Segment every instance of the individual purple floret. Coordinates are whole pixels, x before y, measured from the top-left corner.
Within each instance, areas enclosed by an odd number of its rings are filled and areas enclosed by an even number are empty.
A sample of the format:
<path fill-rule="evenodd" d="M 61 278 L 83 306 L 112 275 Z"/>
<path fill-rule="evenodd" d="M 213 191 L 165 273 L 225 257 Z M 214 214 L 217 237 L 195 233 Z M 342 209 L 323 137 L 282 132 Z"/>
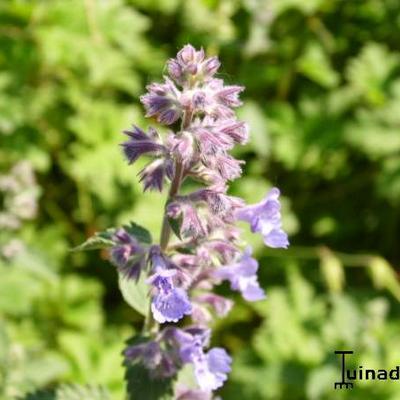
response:
<path fill-rule="evenodd" d="M 149 190 L 147 189 L 162 191 L 166 178 L 172 179 L 173 175 L 173 164 L 171 159 L 168 158 L 164 159 L 158 159 L 153 161 L 140 171 L 139 174 L 140 182 L 143 182 L 144 191 Z"/>
<path fill-rule="evenodd" d="M 117 244 L 110 249 L 110 260 L 117 268 L 121 275 L 129 279 L 139 280 L 140 274 L 146 263 L 145 259 L 146 255 L 146 252 L 143 246 L 138 242 L 136 238 L 127 233 L 124 229 L 118 229 L 116 233 L 113 235 L 113 239 Z"/>
<path fill-rule="evenodd" d="M 260 287 L 257 279 L 258 261 L 251 257 L 252 252 L 250 247 L 248 247 L 239 260 L 235 263 L 225 266 L 220 267 L 215 271 L 214 276 L 218 279 L 225 280 L 229 280 L 231 284 L 231 288 L 234 290 L 240 291 L 245 300 L 252 301 L 257 301 L 265 298 L 264 292 Z"/>
<path fill-rule="evenodd" d="M 122 144 L 123 150 L 126 157 L 129 163 L 133 163 L 142 155 L 157 155 L 164 154 L 166 150 L 165 146 L 159 143 L 160 139 L 157 132 L 154 128 L 150 128 L 147 134 L 139 128 L 134 125 L 131 130 L 124 131 L 125 134 L 129 136 L 130 139 Z"/>
<path fill-rule="evenodd" d="M 153 83 L 147 86 L 148 93 L 139 98 L 147 110 L 146 117 L 156 116 L 158 122 L 168 125 L 172 124 L 178 120 L 181 116 L 183 111 L 180 99 L 181 93 L 170 79 L 165 78 L 165 84 Z"/>
<path fill-rule="evenodd" d="M 130 361 L 139 362 L 149 370 L 151 375 L 155 378 L 165 378 L 174 376 L 177 371 L 177 366 L 171 353 L 164 350 L 162 348 L 159 341 L 153 340 L 155 341 L 149 341 L 128 347 L 124 352 L 125 358 Z"/>
<path fill-rule="evenodd" d="M 216 57 L 205 58 L 205 54 L 203 49 L 197 51 L 192 45 L 185 45 L 178 53 L 176 59 L 170 59 L 167 64 L 169 74 L 178 84 L 189 84 L 197 78 L 206 81 L 216 73 L 220 65 L 218 58 Z"/>
<path fill-rule="evenodd" d="M 206 392 L 201 390 L 195 389 L 191 389 L 184 386 L 179 386 L 176 390 L 176 400 L 212 400 L 212 396 L 211 392 Z"/>
<path fill-rule="evenodd" d="M 156 292 L 152 299 L 151 308 L 154 318 L 158 323 L 173 322 L 177 322 L 186 315 L 189 315 L 192 311 L 192 307 L 187 294 L 184 290 L 174 285 L 173 277 L 177 274 L 177 270 L 167 269 L 159 269 L 154 275 L 149 278 L 148 282 L 152 285 Z"/>
<path fill-rule="evenodd" d="M 274 248 L 287 248 L 289 244 L 287 234 L 281 229 L 281 218 L 280 209 L 281 207 L 278 199 L 280 194 L 279 190 L 277 188 L 273 188 L 261 202 L 254 205 L 247 206 L 240 209 L 236 212 L 237 219 L 245 221 L 250 224 L 252 232 L 259 232 L 263 236 L 265 245 Z"/>
<path fill-rule="evenodd" d="M 222 386 L 227 377 L 227 375 L 230 371 L 231 358 L 223 348 L 213 348 L 206 353 L 202 349 L 208 343 L 209 332 L 200 329 L 189 331 L 176 330 L 176 338 L 180 346 L 180 356 L 183 363 L 191 363 L 194 368 L 195 376 L 200 388 L 205 391 L 212 391 L 217 389 Z"/>

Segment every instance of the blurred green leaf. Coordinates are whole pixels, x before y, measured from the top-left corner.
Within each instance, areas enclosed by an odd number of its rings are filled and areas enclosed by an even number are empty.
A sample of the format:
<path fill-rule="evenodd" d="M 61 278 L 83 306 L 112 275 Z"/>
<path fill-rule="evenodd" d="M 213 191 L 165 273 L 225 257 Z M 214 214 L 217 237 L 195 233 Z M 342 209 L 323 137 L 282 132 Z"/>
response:
<path fill-rule="evenodd" d="M 343 264 L 341 262 L 333 253 L 326 249 L 321 250 L 321 272 L 327 287 L 332 293 L 337 293 L 342 292 L 345 280 Z"/>

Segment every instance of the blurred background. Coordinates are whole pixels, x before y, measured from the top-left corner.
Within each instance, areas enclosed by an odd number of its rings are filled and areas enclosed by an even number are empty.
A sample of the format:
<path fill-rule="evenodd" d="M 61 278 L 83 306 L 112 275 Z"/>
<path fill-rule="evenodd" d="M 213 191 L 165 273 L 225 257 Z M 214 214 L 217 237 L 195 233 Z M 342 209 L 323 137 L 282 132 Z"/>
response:
<path fill-rule="evenodd" d="M 121 300 L 115 270 L 100 252 L 77 254 L 68 251 L 94 232 L 133 220 L 151 229 L 157 237 L 164 198 L 161 194 L 142 194 L 136 175 L 141 165 L 128 166 L 120 154 L 121 130 L 133 123 L 148 127 L 138 100 L 148 82 L 161 79 L 165 61 L 186 43 L 204 47 L 209 54 L 218 54 L 222 60 L 221 78 L 247 87 L 238 116 L 251 124 L 251 142 L 235 154 L 246 161 L 244 177 L 232 186 L 232 193 L 256 203 L 273 184 L 280 188 L 283 195 L 284 225 L 291 238 L 291 248 L 285 251 L 267 249 L 248 235 L 260 261 L 260 279 L 269 299 L 250 305 L 231 293 L 237 302 L 233 312 L 214 326 L 213 344 L 225 346 L 234 357 L 233 371 L 220 396 L 227 400 L 310 399 L 400 399 L 400 382 L 357 382 L 353 391 L 333 391 L 333 383 L 339 379 L 339 364 L 333 350 L 355 350 L 351 363 L 372 368 L 393 368 L 400 363 L 400 287 L 397 274 L 400 260 L 400 1 L 393 0 L 1 0 L 0 11 L 0 399 L 15 399 L 29 391 L 66 382 L 105 384 L 115 400 L 123 399 L 124 386 L 120 352 L 126 339 L 140 327 L 143 318 Z"/>

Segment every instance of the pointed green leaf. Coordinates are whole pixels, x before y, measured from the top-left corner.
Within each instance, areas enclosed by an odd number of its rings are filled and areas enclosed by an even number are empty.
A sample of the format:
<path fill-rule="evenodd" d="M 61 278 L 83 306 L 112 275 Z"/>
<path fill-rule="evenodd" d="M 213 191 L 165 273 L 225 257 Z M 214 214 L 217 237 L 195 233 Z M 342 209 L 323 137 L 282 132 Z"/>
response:
<path fill-rule="evenodd" d="M 123 228 L 130 234 L 136 237 L 138 241 L 139 241 L 146 244 L 151 244 L 152 242 L 152 238 L 150 232 L 146 229 L 139 225 L 131 221 L 128 225 L 124 225 Z"/>
<path fill-rule="evenodd" d="M 149 285 L 145 282 L 146 278 L 144 274 L 142 273 L 140 278 L 137 283 L 134 279 L 128 279 L 119 274 L 119 286 L 123 297 L 126 302 L 139 313 L 145 316 L 148 313 L 150 301 L 149 293 Z"/>
<path fill-rule="evenodd" d="M 127 364 L 125 378 L 127 382 L 128 400 L 139 400 L 143 399 L 150 400 L 171 400 L 174 398 L 173 393 L 173 378 L 156 379 L 150 377 L 149 371 L 140 363 Z"/>
<path fill-rule="evenodd" d="M 28 394 L 22 399 L 24 400 L 56 400 L 55 393 L 52 391 L 45 391 L 39 390 L 41 391 L 36 391 Z"/>
<path fill-rule="evenodd" d="M 88 238 L 85 242 L 78 246 L 72 249 L 72 251 L 82 251 L 102 249 L 112 247 L 116 243 L 111 239 L 116 230 L 115 228 L 110 228 L 105 231 L 96 233 L 92 237 Z"/>
<path fill-rule="evenodd" d="M 106 389 L 102 387 L 98 386 L 88 385 L 77 385 L 63 385 L 58 388 L 56 392 L 56 400 L 110 400 L 110 396 Z"/>
<path fill-rule="evenodd" d="M 180 230 L 182 222 L 182 218 L 180 217 L 175 219 L 173 218 L 168 218 L 168 222 L 172 230 L 177 237 L 181 240 L 182 240 Z"/>

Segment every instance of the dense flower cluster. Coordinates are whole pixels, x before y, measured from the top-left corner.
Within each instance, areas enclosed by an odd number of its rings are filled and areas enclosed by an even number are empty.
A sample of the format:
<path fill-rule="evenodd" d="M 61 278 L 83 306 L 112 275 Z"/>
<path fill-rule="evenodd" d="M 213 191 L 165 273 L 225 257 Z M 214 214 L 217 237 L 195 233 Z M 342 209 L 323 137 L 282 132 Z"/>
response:
<path fill-rule="evenodd" d="M 234 109 L 242 104 L 239 97 L 244 87 L 226 84 L 215 76 L 220 64 L 216 57 L 207 58 L 203 50 L 198 51 L 188 44 L 167 65 L 169 76 L 164 78 L 164 83 L 152 83 L 147 88 L 148 92 L 140 98 L 149 117 L 153 117 L 160 123 L 175 128 L 162 137 L 153 127 L 146 132 L 135 126 L 124 133 L 129 137 L 122 147 L 129 164 L 135 161 L 141 156 L 151 156 L 151 161 L 139 174 L 145 190 L 163 190 L 166 183 L 170 183 L 160 244 L 143 245 L 131 234 L 121 229 L 114 233 L 115 246 L 110 249 L 111 259 L 125 278 L 137 280 L 142 272 L 146 272 L 151 300 L 152 317 L 162 327 L 147 341 L 128 347 L 125 353 L 128 360 L 142 363 L 154 377 L 173 377 L 184 364 L 191 364 L 200 389 L 179 389 L 175 397 L 183 399 L 212 399 L 212 391 L 222 386 L 230 370 L 231 359 L 224 349 L 216 348 L 206 351 L 210 334 L 208 327 L 214 316 L 225 316 L 232 307 L 232 301 L 212 293 L 214 286 L 226 281 L 248 301 L 262 300 L 265 295 L 257 280 L 258 263 L 252 256 L 252 250 L 241 246 L 239 229 L 236 225 L 239 220 L 249 223 L 252 231 L 261 234 L 267 247 L 288 247 L 288 237 L 281 227 L 279 189 L 273 188 L 260 203 L 246 206 L 245 201 L 227 194 L 228 182 L 240 177 L 242 161 L 236 159 L 229 153 L 235 145 L 247 143 L 248 128 L 246 123 L 236 119 Z M 198 182 L 199 188 L 191 193 L 183 195 L 179 193 L 180 186 L 186 179 Z M 166 323 L 175 323 L 190 315 L 191 321 L 188 328 L 178 328 Z M 174 241 L 169 240 L 173 231 L 176 237 Z"/>

